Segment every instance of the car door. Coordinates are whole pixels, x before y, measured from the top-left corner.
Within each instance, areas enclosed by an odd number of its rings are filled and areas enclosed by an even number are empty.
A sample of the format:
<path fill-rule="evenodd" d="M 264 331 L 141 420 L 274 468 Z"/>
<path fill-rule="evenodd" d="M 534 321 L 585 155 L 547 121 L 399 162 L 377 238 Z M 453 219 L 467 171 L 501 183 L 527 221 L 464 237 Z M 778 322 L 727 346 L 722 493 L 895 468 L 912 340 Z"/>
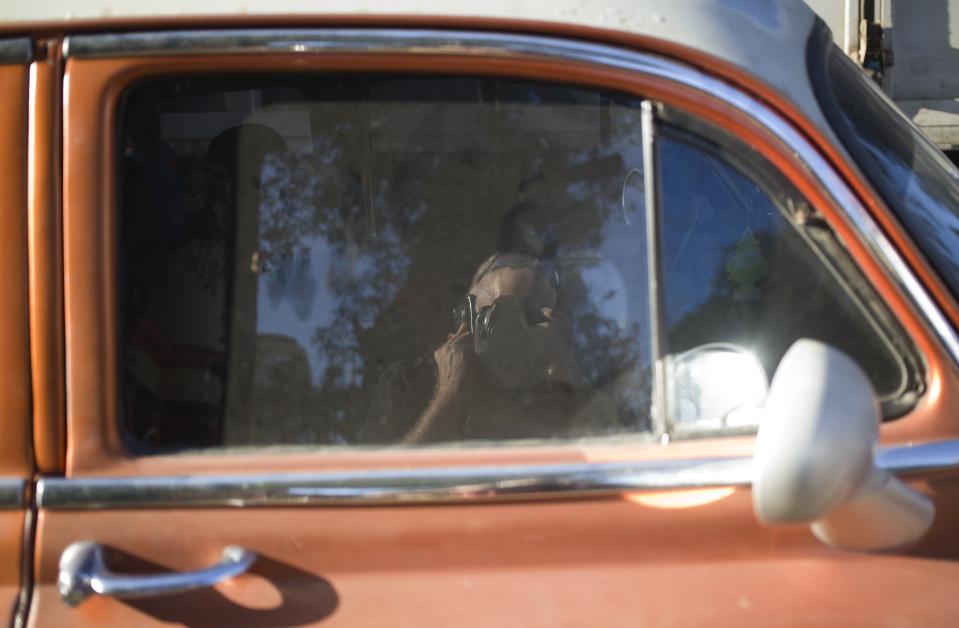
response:
<path fill-rule="evenodd" d="M 21 572 L 28 561 L 23 553 L 29 550 L 30 513 L 25 495 L 34 470 L 31 449 L 31 390 L 27 314 L 27 241 L 26 237 L 27 159 L 27 127 L 28 64 L 32 54 L 32 44 L 26 39 L 0 40 L 0 85 L 7 96 L 0 118 L 3 147 L 0 151 L 0 167 L 4 181 L 0 189 L 0 237 L 3 241 L 0 249 L 7 275 L 0 290 L 2 324 L 0 324 L 0 358 L 4 374 L 0 381 L 3 411 L 0 420 L 4 433 L 0 448 L 0 609 L 12 622 L 21 605 Z"/>
<path fill-rule="evenodd" d="M 64 476 L 40 479 L 31 625 L 400 625 L 796 623 L 830 625 L 946 624 L 955 611 L 950 474 L 920 478 L 915 486 L 934 497 L 940 509 L 932 531 L 910 553 L 870 555 L 823 547 L 804 526 L 763 528 L 752 513 L 751 460 L 765 382 L 792 341 L 811 334 L 858 358 L 879 393 L 884 415 L 882 465 L 896 472 L 926 471 L 954 463 L 947 411 L 956 400 L 956 365 L 909 295 L 873 253 L 876 234 L 854 228 L 870 217 L 809 143 L 762 103 L 677 61 L 565 39 L 445 31 L 314 31 L 172 32 L 69 36 L 64 69 L 63 268 L 67 455 Z M 552 311 L 516 325 L 544 330 L 566 329 L 576 363 L 489 360 L 514 306 L 501 299 L 451 327 L 448 310 L 468 300 L 491 272 L 550 283 Z M 419 443 L 414 435 L 443 388 L 442 364 L 468 321 L 488 343 L 471 345 L 490 398 L 478 398 L 447 437 Z M 711 400 L 725 389 L 717 372 L 680 378 L 676 366 L 705 348 L 757 354 L 762 378 L 730 407 L 720 412 Z M 522 388 L 509 377 L 516 365 L 538 364 L 543 380 Z M 904 449 L 908 440 L 941 439 L 935 446 Z M 523 259 L 488 256 L 494 251 L 523 252 Z"/>

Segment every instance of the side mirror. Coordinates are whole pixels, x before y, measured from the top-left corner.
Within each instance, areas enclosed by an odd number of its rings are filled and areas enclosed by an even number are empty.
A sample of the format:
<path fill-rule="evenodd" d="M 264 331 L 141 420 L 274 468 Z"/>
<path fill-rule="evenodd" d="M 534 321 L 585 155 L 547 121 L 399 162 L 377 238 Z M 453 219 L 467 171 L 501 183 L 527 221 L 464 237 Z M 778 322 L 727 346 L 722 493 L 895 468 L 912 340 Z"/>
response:
<path fill-rule="evenodd" d="M 821 342 L 804 339 L 797 341 L 784 356 L 774 376 L 760 422 L 754 458 L 753 503 L 756 515 L 763 524 L 810 523 L 815 536 L 829 546 L 855 550 L 883 550 L 904 546 L 920 538 L 929 528 L 936 512 L 930 499 L 874 465 L 880 417 L 876 396 L 866 375 L 848 356 Z"/>

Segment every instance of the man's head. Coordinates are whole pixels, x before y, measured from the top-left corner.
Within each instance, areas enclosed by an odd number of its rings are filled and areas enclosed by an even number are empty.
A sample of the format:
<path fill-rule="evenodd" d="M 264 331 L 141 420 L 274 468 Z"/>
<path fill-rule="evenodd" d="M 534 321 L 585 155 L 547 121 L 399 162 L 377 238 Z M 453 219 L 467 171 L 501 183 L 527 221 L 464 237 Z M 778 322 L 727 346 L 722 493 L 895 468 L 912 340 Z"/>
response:
<path fill-rule="evenodd" d="M 529 388 L 548 383 L 559 383 L 575 386 L 582 381 L 571 354 L 572 330 L 568 321 L 554 310 L 558 296 L 559 278 L 554 266 L 529 254 L 512 252 L 495 254 L 485 261 L 473 277 L 471 289 L 462 310 L 474 315 L 474 350 L 483 366 L 501 389 Z M 465 331 L 463 324 L 469 320 L 461 315 L 458 332 Z"/>
<path fill-rule="evenodd" d="M 490 306 L 501 296 L 511 296 L 524 305 L 527 320 L 531 323 L 539 322 L 543 319 L 542 310 L 546 308 L 553 309 L 557 301 L 559 283 L 557 271 L 551 263 L 542 261 L 526 253 L 512 252 L 494 254 L 480 266 L 472 280 L 470 292 L 475 298 L 475 306 L 477 310 Z"/>

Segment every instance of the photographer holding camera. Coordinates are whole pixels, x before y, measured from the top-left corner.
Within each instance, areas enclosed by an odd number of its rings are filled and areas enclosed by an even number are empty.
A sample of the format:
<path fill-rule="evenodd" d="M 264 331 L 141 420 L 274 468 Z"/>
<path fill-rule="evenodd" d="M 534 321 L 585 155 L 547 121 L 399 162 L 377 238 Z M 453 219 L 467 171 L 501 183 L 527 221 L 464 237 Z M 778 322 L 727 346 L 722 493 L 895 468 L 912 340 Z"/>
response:
<path fill-rule="evenodd" d="M 553 438 L 596 433 L 596 421 L 610 416 L 600 399 L 589 391 L 572 355 L 572 330 L 568 321 L 554 309 L 560 285 L 556 268 L 549 262 L 521 252 L 499 252 L 488 258 L 479 268 L 462 303 L 454 311 L 454 329 L 446 342 L 435 350 L 431 359 L 404 360 L 389 367 L 377 387 L 363 431 L 363 440 L 411 443 L 477 439 Z"/>

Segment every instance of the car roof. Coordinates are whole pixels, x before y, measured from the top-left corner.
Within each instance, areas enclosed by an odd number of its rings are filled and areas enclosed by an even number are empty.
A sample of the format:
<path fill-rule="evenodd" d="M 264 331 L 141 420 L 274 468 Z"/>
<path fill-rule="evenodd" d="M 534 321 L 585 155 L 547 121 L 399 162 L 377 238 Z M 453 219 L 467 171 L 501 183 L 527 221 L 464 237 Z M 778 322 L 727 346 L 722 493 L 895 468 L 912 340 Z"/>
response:
<path fill-rule="evenodd" d="M 131 19 L 156 21 L 196 17 L 199 25 L 206 18 L 273 16 L 289 16 L 293 24 L 298 16 L 392 16 L 412 18 L 434 16 L 491 20 L 530 21 L 592 28 L 655 38 L 696 50 L 732 64 L 769 86 L 797 106 L 819 130 L 832 137 L 810 85 L 806 63 L 806 45 L 817 17 L 802 0 L 389 0 L 187 0 L 45 0 L 41 2 L 8 2 L 0 4 L 0 21 L 7 32 L 18 25 L 50 25 L 68 31 L 72 23 L 115 22 Z"/>

